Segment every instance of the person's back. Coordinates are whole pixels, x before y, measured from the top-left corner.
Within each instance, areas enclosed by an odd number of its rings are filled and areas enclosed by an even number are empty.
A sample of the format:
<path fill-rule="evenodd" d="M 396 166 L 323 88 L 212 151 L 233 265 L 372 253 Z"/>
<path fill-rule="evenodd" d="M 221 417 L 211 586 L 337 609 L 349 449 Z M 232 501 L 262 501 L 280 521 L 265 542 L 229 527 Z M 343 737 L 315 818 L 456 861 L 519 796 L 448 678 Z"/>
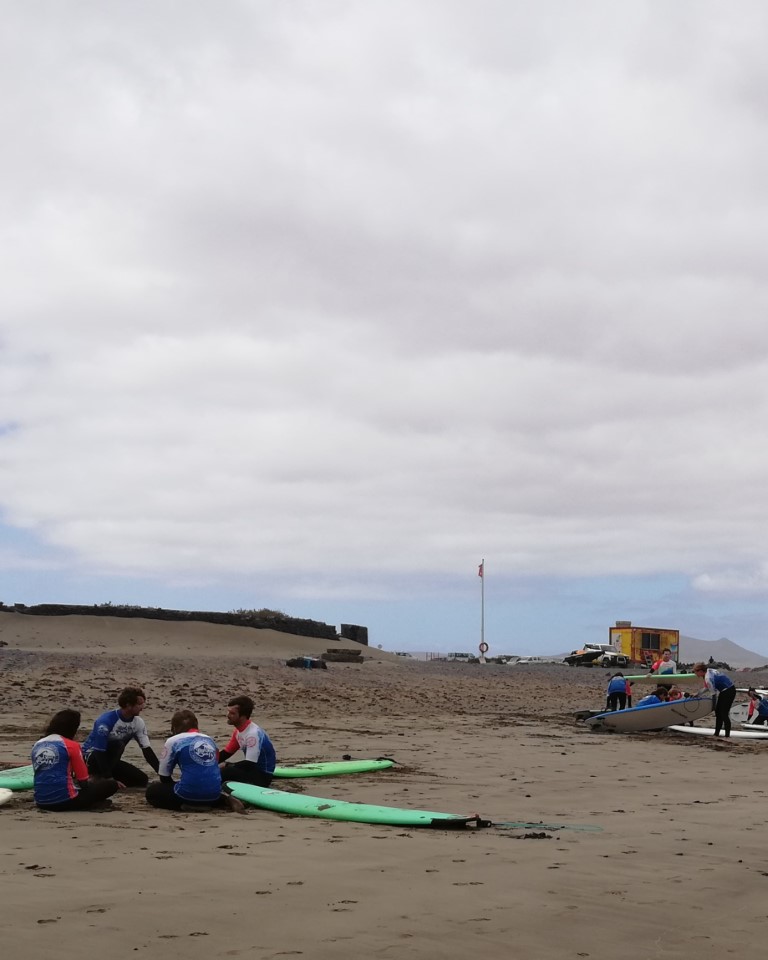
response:
<path fill-rule="evenodd" d="M 197 718 L 191 710 L 183 709 L 175 713 L 171 722 L 172 736 L 166 741 L 159 769 L 159 781 L 148 785 L 145 796 L 148 803 L 157 808 L 178 811 L 192 809 L 208 809 L 212 806 L 221 806 L 244 813 L 244 804 L 232 797 L 221 792 L 222 781 L 218 763 L 218 751 L 214 740 L 199 730 Z M 171 775 L 177 766 L 180 771 L 180 779 L 174 783 Z"/>
<path fill-rule="evenodd" d="M 637 705 L 638 707 L 647 706 L 658 704 L 664 702 L 655 694 L 649 694 L 640 700 Z"/>
<path fill-rule="evenodd" d="M 87 771 L 85 771 L 79 744 L 58 734 L 50 734 L 35 742 L 31 752 L 31 757 L 34 774 L 34 798 L 36 803 L 43 806 L 60 803 L 76 797 L 78 792 L 75 782 L 73 767 L 80 763 L 78 770 L 81 779 L 87 779 Z"/>
<path fill-rule="evenodd" d="M 161 775 L 169 776 L 174 767 L 179 766 L 180 778 L 174 786 L 174 792 L 184 801 L 213 802 L 217 800 L 221 792 L 221 776 L 218 764 L 218 749 L 213 739 L 194 728 L 174 735 L 167 740 L 160 766 Z"/>
<path fill-rule="evenodd" d="M 608 694 L 625 693 L 626 691 L 626 680 L 622 674 L 617 674 L 609 681 L 608 690 L 607 689 Z"/>
<path fill-rule="evenodd" d="M 67 708 L 57 712 L 50 721 L 43 737 L 34 744 L 31 751 L 31 757 L 34 774 L 34 801 L 40 808 L 51 810 L 80 810 L 89 808 L 105 800 L 117 791 L 119 784 L 113 779 L 105 779 L 96 784 L 91 783 L 79 743 L 74 739 L 80 724 L 80 713 L 76 710 Z"/>

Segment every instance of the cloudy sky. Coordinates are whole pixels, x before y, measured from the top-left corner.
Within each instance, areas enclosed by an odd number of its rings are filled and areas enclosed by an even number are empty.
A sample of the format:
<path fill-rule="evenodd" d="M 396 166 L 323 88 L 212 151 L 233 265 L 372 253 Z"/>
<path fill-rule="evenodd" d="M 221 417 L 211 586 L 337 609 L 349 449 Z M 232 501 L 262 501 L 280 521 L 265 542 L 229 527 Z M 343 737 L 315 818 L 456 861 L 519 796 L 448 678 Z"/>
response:
<path fill-rule="evenodd" d="M 335 623 L 363 623 L 387 649 L 472 649 L 479 641 L 481 557 L 485 559 L 486 638 L 495 652 L 546 652 L 604 638 L 615 618 L 674 628 L 709 640 L 723 636 L 768 653 L 768 57 L 768 11 L 759 0 L 729 6 L 704 0 L 669 3 L 341 0 L 205 3 L 39 4 L 9 7 L 0 43 L 3 143 L 0 153 L 0 599 L 9 602 L 111 602 L 228 610 L 266 606 Z"/>

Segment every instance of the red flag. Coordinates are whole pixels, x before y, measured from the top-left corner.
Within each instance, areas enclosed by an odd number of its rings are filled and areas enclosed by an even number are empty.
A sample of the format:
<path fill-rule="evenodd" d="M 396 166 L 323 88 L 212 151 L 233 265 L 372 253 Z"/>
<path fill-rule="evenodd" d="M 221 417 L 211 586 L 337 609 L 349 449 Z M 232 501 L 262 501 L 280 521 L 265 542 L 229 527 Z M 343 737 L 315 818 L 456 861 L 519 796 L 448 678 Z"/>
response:
<path fill-rule="evenodd" d="M 482 578 L 484 575 L 484 561 L 482 561 L 479 566 L 478 569 L 478 576 Z"/>

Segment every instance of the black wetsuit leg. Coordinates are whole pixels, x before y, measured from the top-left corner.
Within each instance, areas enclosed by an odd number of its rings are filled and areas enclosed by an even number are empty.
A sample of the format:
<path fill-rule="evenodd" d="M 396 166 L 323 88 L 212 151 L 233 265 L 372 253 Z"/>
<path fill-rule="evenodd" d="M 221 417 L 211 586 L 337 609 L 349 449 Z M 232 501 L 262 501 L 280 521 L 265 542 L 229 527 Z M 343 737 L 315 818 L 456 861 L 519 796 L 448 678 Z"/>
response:
<path fill-rule="evenodd" d="M 173 811 L 192 810 L 196 808 L 203 810 L 208 810 L 214 807 L 226 806 L 224 799 L 220 796 L 214 800 L 208 801 L 194 801 L 181 798 L 175 793 L 173 784 L 164 783 L 156 780 L 147 787 L 145 797 L 148 803 L 154 807 Z"/>
<path fill-rule="evenodd" d="M 75 811 L 89 809 L 103 802 L 119 790 L 117 782 L 112 779 L 102 779 L 94 781 L 89 781 L 88 786 L 81 789 L 77 796 L 57 804 L 47 805 L 39 805 L 41 809 L 53 811 Z"/>
<path fill-rule="evenodd" d="M 259 769 L 255 763 L 251 761 L 244 760 L 237 763 L 226 763 L 222 771 L 222 780 L 225 785 L 227 780 L 231 781 L 250 784 L 263 787 L 270 787 L 273 778 L 271 774 Z M 224 785 L 223 787 L 224 792 L 230 792 Z"/>
<path fill-rule="evenodd" d="M 734 685 L 718 693 L 715 710 L 715 736 L 718 736 L 722 727 L 726 738 L 730 736 L 731 728 L 730 711 L 736 696 L 736 689 Z"/>
<path fill-rule="evenodd" d="M 134 765 L 123 760 L 119 760 L 114 766 L 112 775 L 117 780 L 122 783 L 127 787 L 138 787 L 143 788 L 147 787 L 149 780 L 148 775 Z"/>

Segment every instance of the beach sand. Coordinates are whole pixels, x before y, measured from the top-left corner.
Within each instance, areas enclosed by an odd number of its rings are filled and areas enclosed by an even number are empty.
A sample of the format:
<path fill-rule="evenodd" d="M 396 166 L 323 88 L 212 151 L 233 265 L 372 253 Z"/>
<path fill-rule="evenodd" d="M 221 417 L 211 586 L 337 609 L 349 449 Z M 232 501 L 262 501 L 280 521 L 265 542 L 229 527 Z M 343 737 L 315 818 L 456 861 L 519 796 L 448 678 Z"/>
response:
<path fill-rule="evenodd" d="M 88 617 L 45 618 L 0 612 L 0 694 L 0 766 L 27 763 L 30 745 L 55 709 L 72 705 L 83 711 L 82 740 L 99 712 L 112 706 L 117 690 L 130 683 L 142 684 L 149 699 L 143 715 L 159 753 L 174 709 L 189 705 L 221 745 L 229 736 L 224 707 L 230 696 L 247 692 L 257 701 L 256 720 L 271 734 L 281 762 L 389 755 L 399 762 L 390 772 L 294 782 L 285 788 L 333 798 L 479 815 L 490 819 L 588 826 L 593 830 L 495 829 L 456 831 L 406 829 L 283 817 L 251 808 L 246 817 L 223 812 L 174 814 L 149 809 L 140 790 L 119 793 L 110 811 L 74 814 L 42 813 L 24 793 L 0 809 L 0 939 L 14 960 L 41 956 L 124 959 L 146 951 L 151 956 L 208 960 L 221 957 L 394 958 L 688 958 L 699 949 L 730 955 L 758 947 L 768 915 L 768 845 L 766 841 L 766 745 L 657 734 L 593 734 L 572 720 L 573 709 L 603 706 L 607 672 L 552 666 L 516 667 L 417 663 L 364 647 L 363 664 L 330 664 L 328 671 L 287 669 L 285 658 L 325 651 L 332 643 L 246 628 Z M 145 767 L 134 743 L 125 758 Z"/>

